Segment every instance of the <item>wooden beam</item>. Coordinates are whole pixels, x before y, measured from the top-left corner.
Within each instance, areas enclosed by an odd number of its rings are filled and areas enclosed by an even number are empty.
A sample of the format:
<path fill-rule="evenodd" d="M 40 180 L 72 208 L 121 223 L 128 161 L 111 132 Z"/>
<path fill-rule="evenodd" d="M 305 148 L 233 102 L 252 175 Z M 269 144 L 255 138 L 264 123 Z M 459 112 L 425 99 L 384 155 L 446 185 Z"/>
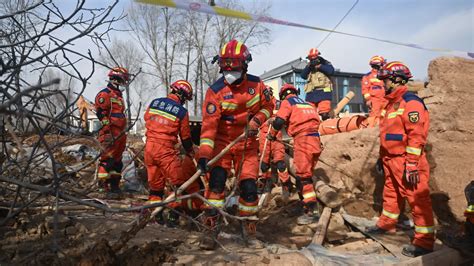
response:
<path fill-rule="evenodd" d="M 317 225 L 315 234 L 313 235 L 312 242 L 313 244 L 317 244 L 322 245 L 324 241 L 325 235 L 326 237 L 327 228 L 329 224 L 332 209 L 328 207 L 324 207 L 322 214 Z"/>

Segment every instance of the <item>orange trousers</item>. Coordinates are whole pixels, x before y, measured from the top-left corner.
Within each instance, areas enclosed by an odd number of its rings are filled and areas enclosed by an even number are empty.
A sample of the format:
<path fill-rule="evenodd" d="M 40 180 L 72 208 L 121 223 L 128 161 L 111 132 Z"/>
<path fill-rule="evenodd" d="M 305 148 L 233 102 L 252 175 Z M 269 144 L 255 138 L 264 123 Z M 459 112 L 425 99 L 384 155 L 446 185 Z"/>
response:
<path fill-rule="evenodd" d="M 435 240 L 433 227 L 434 223 L 432 207 L 429 188 L 429 166 L 425 155 L 423 152 L 418 163 L 420 182 L 415 188 L 407 184 L 404 177 L 405 165 L 405 156 L 399 156 L 392 157 L 384 156 L 382 157 L 385 176 L 385 182 L 383 194 L 383 211 L 378 221 L 377 226 L 385 230 L 394 230 L 398 221 L 398 217 L 404 204 L 404 198 L 406 198 L 411 206 L 412 214 L 415 226 L 415 235 L 413 244 L 429 250 L 433 250 L 433 245 Z"/>
<path fill-rule="evenodd" d="M 300 193 L 302 194 L 304 203 L 316 202 L 317 199 L 313 184 L 312 182 L 313 170 L 318 160 L 321 153 L 321 145 L 319 135 L 319 133 L 309 133 L 303 132 L 294 137 L 294 159 L 293 161 L 297 178 L 301 179 L 299 187 Z"/>
<path fill-rule="evenodd" d="M 255 137 L 248 137 L 246 145 L 244 140 L 240 141 L 230 149 L 228 153 L 223 156 L 220 160 L 215 163 L 210 171 L 209 178 L 209 189 L 205 194 L 206 199 L 213 205 L 206 208 L 210 208 L 214 207 L 219 208 L 224 208 L 225 195 L 223 190 L 218 192 L 213 181 L 210 179 L 218 179 L 222 180 L 221 177 L 217 177 L 218 173 L 214 169 L 223 169 L 226 173 L 226 177 L 230 177 L 232 167 L 236 176 L 239 175 L 240 194 L 239 203 L 239 214 L 242 216 L 247 216 L 254 215 L 258 210 L 258 201 L 256 181 L 258 177 L 259 167 L 259 163 L 258 152 L 259 144 Z M 231 141 L 224 141 L 218 139 L 215 144 L 214 156 L 228 145 Z M 242 153 L 244 156 L 242 163 Z"/>
<path fill-rule="evenodd" d="M 246 146 L 244 140 L 239 142 L 231 148 L 229 152 L 224 155 L 219 161 L 214 164 L 214 167 L 219 166 L 227 170 L 228 174 L 230 173 L 230 169 L 234 166 L 235 173 L 236 175 L 241 172 L 240 176 L 240 180 L 249 179 L 257 179 L 259 170 L 258 146 L 259 144 L 255 137 L 248 137 Z M 230 142 L 216 141 L 214 152 L 214 156 L 226 147 Z M 241 163 L 242 157 L 242 153 L 244 153 L 244 160 L 242 164 L 242 170 L 239 169 Z"/>
<path fill-rule="evenodd" d="M 125 133 L 121 135 L 122 129 L 118 127 L 114 127 L 112 126 L 107 132 L 103 130 L 99 131 L 98 141 L 102 144 L 103 151 L 99 159 L 98 178 L 103 180 L 113 178 L 115 177 L 120 179 L 123 165 L 122 162 L 122 155 L 125 149 L 126 145 L 127 137 Z M 112 135 L 113 140 L 108 139 Z"/>
<path fill-rule="evenodd" d="M 312 102 L 307 102 L 309 103 L 314 107 L 317 109 L 319 115 L 320 114 L 325 113 L 329 113 L 331 110 L 331 101 L 329 100 L 323 100 L 321 101 L 316 103 Z"/>
<path fill-rule="evenodd" d="M 269 164 L 271 163 L 275 165 L 281 161 L 285 162 L 285 145 L 278 141 L 271 141 L 266 139 L 267 133 L 262 132 L 259 138 L 259 147 L 260 155 L 261 157 L 263 152 L 263 162 Z M 289 179 L 289 175 L 287 170 L 285 167 L 285 171 L 278 171 L 279 180 L 283 183 L 287 182 Z M 271 170 L 270 170 L 262 174 L 262 178 L 271 178 Z M 277 140 L 281 140 L 281 130 L 277 136 Z M 265 141 L 268 143 L 264 152 L 265 145 Z"/>
<path fill-rule="evenodd" d="M 161 142 L 147 142 L 145 149 L 145 162 L 147 169 L 148 184 L 151 191 L 158 192 L 163 192 L 167 183 L 177 188 L 185 182 L 196 172 L 196 168 L 191 158 L 188 155 L 181 159 L 178 151 L 175 147 L 174 143 L 165 141 Z M 172 207 L 176 207 L 183 206 L 188 209 L 199 209 L 201 204 L 201 200 L 192 199 L 181 202 L 179 201 L 169 205 Z M 199 191 L 200 188 L 198 182 L 193 182 L 185 191 L 189 194 Z"/>

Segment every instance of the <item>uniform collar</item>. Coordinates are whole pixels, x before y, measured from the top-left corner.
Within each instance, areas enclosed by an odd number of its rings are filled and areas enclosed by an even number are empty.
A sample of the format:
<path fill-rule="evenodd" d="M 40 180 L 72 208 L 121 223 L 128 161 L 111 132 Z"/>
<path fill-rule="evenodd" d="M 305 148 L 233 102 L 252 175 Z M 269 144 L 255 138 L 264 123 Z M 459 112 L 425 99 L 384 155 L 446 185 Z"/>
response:
<path fill-rule="evenodd" d="M 107 88 L 108 88 L 119 96 L 122 96 L 122 92 L 118 89 L 119 88 L 111 83 L 108 83 Z"/>
<path fill-rule="evenodd" d="M 168 94 L 167 98 L 168 98 L 174 101 L 179 104 L 181 104 L 181 102 L 178 96 L 174 94 Z"/>
<path fill-rule="evenodd" d="M 285 96 L 285 100 L 289 100 L 290 98 L 299 97 L 294 94 L 291 94 L 289 95 L 286 97 Z"/>
<path fill-rule="evenodd" d="M 408 88 L 404 85 L 396 87 L 390 94 L 389 94 L 384 97 L 390 102 L 396 102 L 407 92 Z"/>

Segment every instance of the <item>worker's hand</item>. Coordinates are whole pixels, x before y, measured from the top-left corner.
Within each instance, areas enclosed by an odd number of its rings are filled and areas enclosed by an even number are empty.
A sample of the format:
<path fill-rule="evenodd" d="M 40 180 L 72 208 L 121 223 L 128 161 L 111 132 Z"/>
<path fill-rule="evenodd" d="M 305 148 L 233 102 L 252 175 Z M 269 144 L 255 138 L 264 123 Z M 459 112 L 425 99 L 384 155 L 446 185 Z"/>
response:
<path fill-rule="evenodd" d="M 205 158 L 199 158 L 198 161 L 198 169 L 201 170 L 201 175 L 205 175 L 206 174 L 208 170 L 208 166 L 207 166 L 209 159 Z"/>
<path fill-rule="evenodd" d="M 413 162 L 406 162 L 405 169 L 405 177 L 407 182 L 413 186 L 415 186 L 420 182 L 419 175 L 418 167 L 417 163 Z"/>
<path fill-rule="evenodd" d="M 260 168 L 261 168 L 262 173 L 263 173 L 267 172 L 270 168 L 270 164 L 262 161 Z"/>
<path fill-rule="evenodd" d="M 257 135 L 258 134 L 258 130 L 261 125 L 261 122 L 256 118 L 252 118 L 254 119 L 251 119 L 248 125 L 247 130 L 247 136 L 252 137 Z"/>
<path fill-rule="evenodd" d="M 275 141 L 276 139 L 276 137 L 274 136 L 269 132 L 266 137 L 267 139 L 271 141 Z"/>
<path fill-rule="evenodd" d="M 275 118 L 273 117 L 269 117 L 271 118 L 267 119 L 266 123 L 269 125 L 273 125 L 271 124 L 274 122 Z"/>

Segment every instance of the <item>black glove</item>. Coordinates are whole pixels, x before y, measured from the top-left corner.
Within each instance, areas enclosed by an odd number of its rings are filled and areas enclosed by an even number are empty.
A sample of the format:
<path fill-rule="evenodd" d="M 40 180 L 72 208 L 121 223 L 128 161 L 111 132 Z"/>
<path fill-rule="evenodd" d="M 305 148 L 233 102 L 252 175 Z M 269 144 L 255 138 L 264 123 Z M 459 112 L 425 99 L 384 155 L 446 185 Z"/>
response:
<path fill-rule="evenodd" d="M 270 164 L 266 163 L 262 161 L 261 165 L 261 169 L 262 173 L 263 173 L 267 172 L 270 168 Z"/>
<path fill-rule="evenodd" d="M 321 64 L 321 60 L 318 58 L 316 59 L 314 59 L 310 61 L 310 66 L 315 66 Z"/>
<path fill-rule="evenodd" d="M 406 162 L 405 167 L 405 177 L 407 182 L 413 186 L 416 186 L 420 181 L 418 167 L 417 163 L 410 162 Z"/>
<path fill-rule="evenodd" d="M 198 161 L 198 169 L 201 170 L 201 175 L 205 175 L 207 173 L 208 169 L 207 165 L 209 160 L 210 159 L 204 158 L 199 158 Z"/>
<path fill-rule="evenodd" d="M 470 184 L 467 185 L 464 191 L 465 192 L 466 200 L 469 206 L 470 205 L 474 205 L 474 181 L 471 181 Z"/>
<path fill-rule="evenodd" d="M 249 123 L 246 132 L 247 136 L 250 137 L 256 136 L 258 134 L 258 130 L 261 125 L 261 123 L 257 118 L 253 118 Z"/>

